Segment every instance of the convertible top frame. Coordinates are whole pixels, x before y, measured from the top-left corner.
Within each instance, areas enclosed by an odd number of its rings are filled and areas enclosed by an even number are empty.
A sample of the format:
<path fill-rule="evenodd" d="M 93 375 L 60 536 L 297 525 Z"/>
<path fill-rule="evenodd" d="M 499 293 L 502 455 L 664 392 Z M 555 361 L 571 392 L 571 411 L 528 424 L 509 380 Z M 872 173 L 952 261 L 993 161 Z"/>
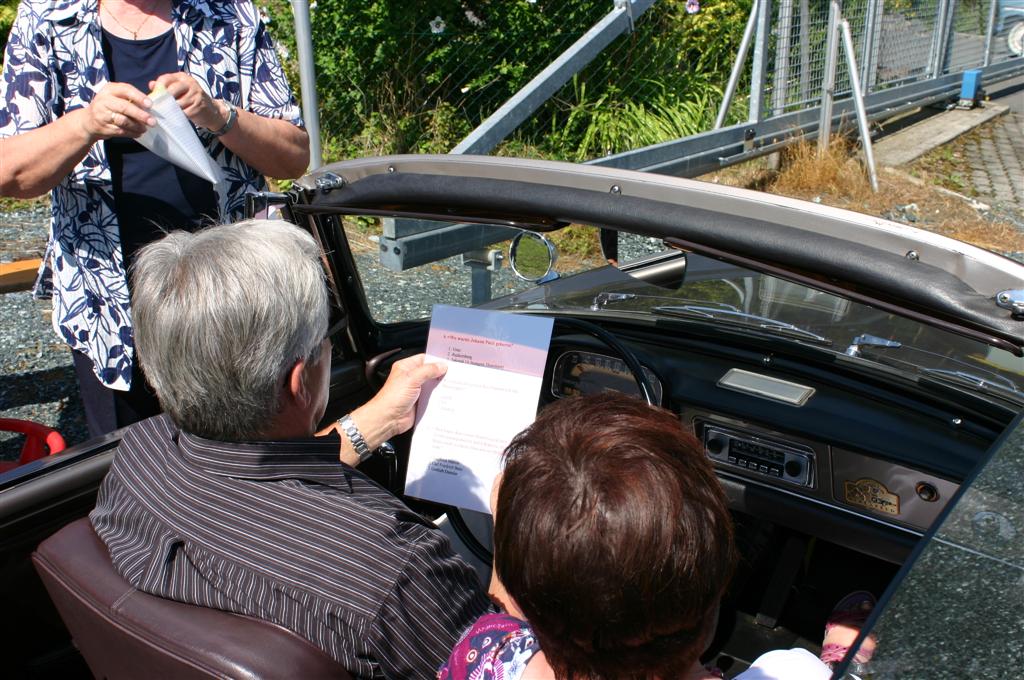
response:
<path fill-rule="evenodd" d="M 870 216 L 773 195 L 668 176 L 548 161 L 449 155 L 411 155 L 352 160 L 329 165 L 299 180 L 294 210 L 300 213 L 357 213 L 453 220 L 546 230 L 574 222 L 661 238 L 671 245 L 850 297 L 1024 356 L 1024 321 L 997 305 L 996 296 L 1001 291 L 1024 288 L 1024 265 L 982 249 L 933 233 Z"/>

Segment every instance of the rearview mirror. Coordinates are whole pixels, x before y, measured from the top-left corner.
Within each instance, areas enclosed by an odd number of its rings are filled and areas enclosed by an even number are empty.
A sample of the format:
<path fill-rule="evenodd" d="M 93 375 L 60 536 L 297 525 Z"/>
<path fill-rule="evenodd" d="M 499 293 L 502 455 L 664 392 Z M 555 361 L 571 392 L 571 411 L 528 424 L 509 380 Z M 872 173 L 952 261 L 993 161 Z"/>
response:
<path fill-rule="evenodd" d="M 557 259 L 557 252 L 553 243 L 543 235 L 533 231 L 522 231 L 512 239 L 509 252 L 509 259 L 512 269 L 519 278 L 526 281 L 537 283 L 544 283 L 558 278 L 558 274 L 552 271 L 553 266 Z"/>

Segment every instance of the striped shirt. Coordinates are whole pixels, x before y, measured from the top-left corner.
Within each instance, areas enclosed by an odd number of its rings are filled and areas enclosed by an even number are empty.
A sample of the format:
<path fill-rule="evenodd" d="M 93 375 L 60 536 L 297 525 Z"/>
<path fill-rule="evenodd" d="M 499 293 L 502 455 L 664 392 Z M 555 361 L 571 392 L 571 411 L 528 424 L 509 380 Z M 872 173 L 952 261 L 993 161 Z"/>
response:
<path fill-rule="evenodd" d="M 170 599 L 238 613 L 274 622 L 299 634 L 332 656 L 359 678 L 432 678 L 464 630 L 490 606 L 472 569 L 453 553 L 447 538 L 385 490 L 354 469 L 338 462 L 338 437 L 254 443 L 226 443 L 204 439 L 179 430 L 165 414 L 135 424 L 125 432 L 90 519 L 107 546 L 116 569 L 139 590 Z"/>

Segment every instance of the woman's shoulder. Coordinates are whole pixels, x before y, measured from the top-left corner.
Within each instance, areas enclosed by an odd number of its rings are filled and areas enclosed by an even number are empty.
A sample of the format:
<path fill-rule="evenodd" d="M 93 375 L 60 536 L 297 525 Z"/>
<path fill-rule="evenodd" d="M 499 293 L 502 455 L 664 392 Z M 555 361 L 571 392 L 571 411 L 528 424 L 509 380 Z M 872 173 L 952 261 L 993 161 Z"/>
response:
<path fill-rule="evenodd" d="M 504 613 L 491 613 L 480 617 L 463 635 L 453 650 L 449 660 L 438 672 L 438 680 L 465 680 L 471 677 L 484 679 L 499 678 L 515 680 L 523 676 L 527 664 L 540 649 L 532 630 L 527 622 Z"/>
<path fill-rule="evenodd" d="M 48 24 L 59 23 L 76 20 L 86 9 L 85 3 L 81 0 L 64 0 L 56 3 L 51 0 L 21 0 L 18 5 L 15 23 L 19 28 L 36 33 Z"/>
<path fill-rule="evenodd" d="M 241 27 L 254 27 L 262 21 L 260 14 L 252 0 L 182 0 L 186 3 L 203 13 L 208 14 L 218 20 L 232 22 Z"/>

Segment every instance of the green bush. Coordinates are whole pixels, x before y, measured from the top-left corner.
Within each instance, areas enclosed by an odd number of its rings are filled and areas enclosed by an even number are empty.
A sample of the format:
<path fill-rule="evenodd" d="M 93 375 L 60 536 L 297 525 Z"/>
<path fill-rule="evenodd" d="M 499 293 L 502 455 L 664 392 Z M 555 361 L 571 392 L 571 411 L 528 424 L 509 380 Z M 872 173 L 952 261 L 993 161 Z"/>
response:
<path fill-rule="evenodd" d="M 17 8 L 18 4 L 17 0 L 0 0 L 0 54 L 2 54 L 6 46 L 7 38 L 16 17 Z"/>
<path fill-rule="evenodd" d="M 392 0 L 320 0 L 313 12 L 313 36 L 322 124 L 331 149 L 343 155 L 448 151 L 612 8 L 612 0 L 439 0 L 422 4 Z M 684 0 L 662 0 L 637 21 L 636 32 L 620 38 L 506 143 L 499 153 L 528 150 L 533 155 L 578 160 L 690 134 L 709 127 L 749 12 L 750 1 L 707 0 L 698 14 L 686 14 Z"/>

